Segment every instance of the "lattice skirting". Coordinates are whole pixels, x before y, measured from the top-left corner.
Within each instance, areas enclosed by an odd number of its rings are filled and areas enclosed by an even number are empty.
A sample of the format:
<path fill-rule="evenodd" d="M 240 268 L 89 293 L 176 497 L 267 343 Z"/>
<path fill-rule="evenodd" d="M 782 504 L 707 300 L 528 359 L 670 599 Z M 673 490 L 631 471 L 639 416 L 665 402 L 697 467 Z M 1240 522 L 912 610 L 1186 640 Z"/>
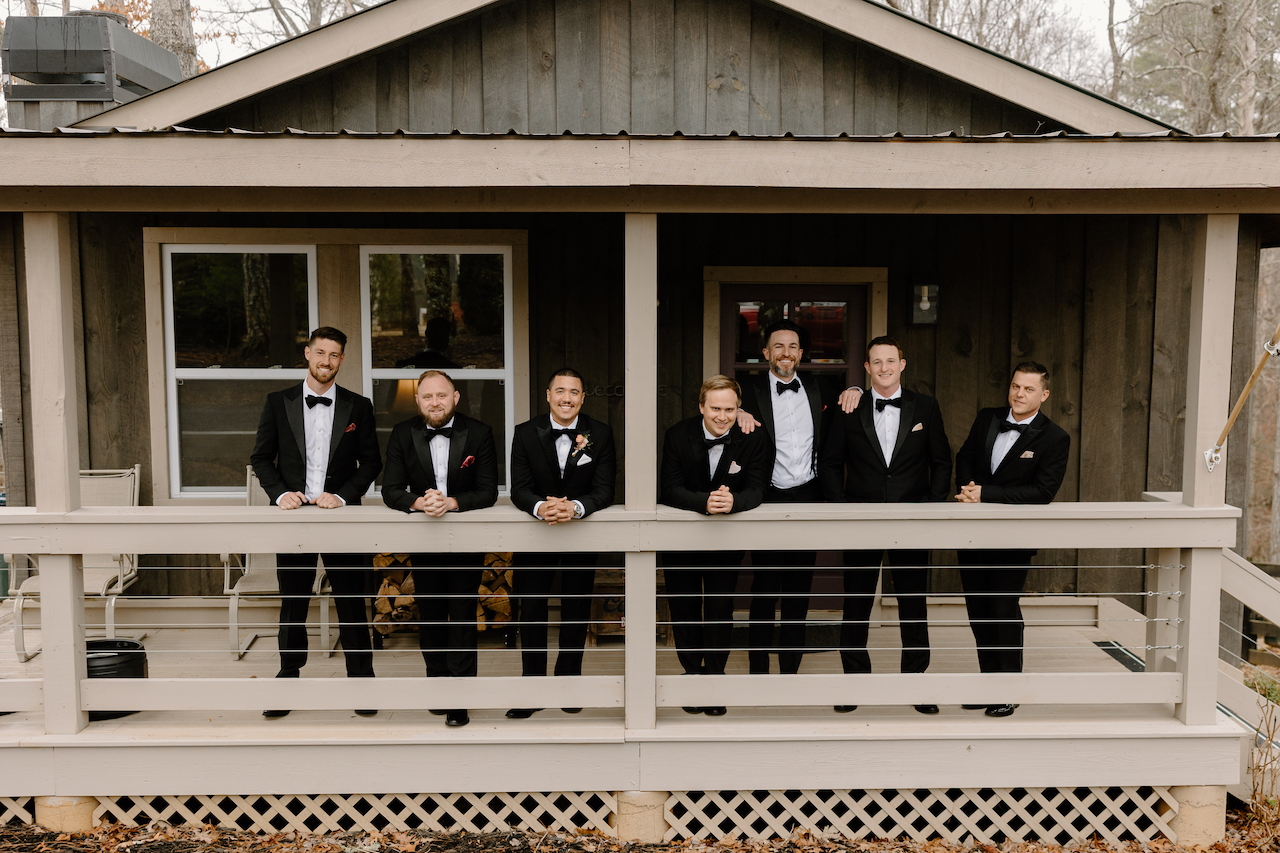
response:
<path fill-rule="evenodd" d="M 407 794 L 245 796 L 230 795 L 103 797 L 94 813 L 95 822 L 113 821 L 128 825 L 144 825 L 156 819 L 174 823 L 210 823 L 268 834 L 290 830 L 309 833 L 343 830 L 423 829 L 433 831 L 466 830 L 470 832 L 504 831 L 514 828 L 534 831 L 588 829 L 612 836 L 617 834 L 610 822 L 616 812 L 616 799 L 609 792 L 554 792 L 544 793 Z"/>
<path fill-rule="evenodd" d="M 31 824 L 34 819 L 34 801 L 32 797 L 12 798 L 0 797 L 0 826 L 16 823 Z"/>
<path fill-rule="evenodd" d="M 735 792 L 673 792 L 666 802 L 667 840 L 745 838 L 764 840 L 789 837 L 796 829 L 853 839 L 880 838 L 941 839 L 956 843 L 1036 840 L 1061 844 L 1097 837 L 1111 843 L 1132 839 L 1149 841 L 1161 836 L 1176 840 L 1168 825 L 1178 807 L 1168 788 L 1148 787 L 1095 788 L 858 790 L 850 791 L 810 790 Z"/>

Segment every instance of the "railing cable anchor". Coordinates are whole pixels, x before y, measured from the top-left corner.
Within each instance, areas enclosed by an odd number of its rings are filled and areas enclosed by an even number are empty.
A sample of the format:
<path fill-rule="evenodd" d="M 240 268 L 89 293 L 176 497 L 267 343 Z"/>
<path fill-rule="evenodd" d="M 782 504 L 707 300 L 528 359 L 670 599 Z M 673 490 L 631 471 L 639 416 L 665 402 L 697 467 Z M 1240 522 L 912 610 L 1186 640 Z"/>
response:
<path fill-rule="evenodd" d="M 1274 334 L 1263 346 L 1264 352 L 1260 357 L 1248 381 L 1242 390 L 1216 443 L 1211 449 L 1204 451 L 1204 456 L 1209 473 L 1222 461 L 1221 452 L 1229 434 L 1254 385 L 1265 365 L 1271 356 L 1277 355 L 1280 348 L 1280 325 L 1278 325 Z"/>

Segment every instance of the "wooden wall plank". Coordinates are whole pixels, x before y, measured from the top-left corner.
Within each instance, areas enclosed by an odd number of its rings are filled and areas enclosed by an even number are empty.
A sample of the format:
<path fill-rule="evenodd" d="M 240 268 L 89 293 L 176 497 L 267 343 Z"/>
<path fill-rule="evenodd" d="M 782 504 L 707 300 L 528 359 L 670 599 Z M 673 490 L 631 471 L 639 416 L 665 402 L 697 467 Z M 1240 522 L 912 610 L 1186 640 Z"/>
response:
<path fill-rule="evenodd" d="M 368 56 L 337 70 L 333 76 L 334 120 L 335 129 L 368 132 L 375 131 L 377 127 L 376 98 L 377 56 Z"/>
<path fill-rule="evenodd" d="M 1181 489 L 1187 369 L 1187 345 L 1189 334 L 1193 249 L 1194 215 L 1161 215 L 1159 219 L 1155 302 L 1153 318 L 1152 361 L 1152 382 L 1148 436 L 1149 455 L 1145 488 L 1157 491 L 1176 491 Z"/>
<path fill-rule="evenodd" d="M 454 128 L 463 133 L 479 133 L 484 131 L 484 100 L 481 20 L 478 16 L 461 21 L 453 27 L 453 67 L 452 107 Z"/>
<path fill-rule="evenodd" d="M 486 133 L 506 133 L 513 130 L 519 133 L 527 133 L 529 128 L 528 116 L 529 82 L 527 5 L 519 0 L 494 7 L 481 15 L 482 53 L 483 127 Z"/>
<path fill-rule="evenodd" d="M 1002 123 L 1002 106 L 1001 101 L 984 93 L 971 91 L 970 118 L 970 126 L 967 132 L 972 135 L 988 135 L 1002 132 L 1006 129 Z"/>
<path fill-rule="evenodd" d="M 750 59 L 751 55 L 752 8 L 750 0 L 707 0 L 707 63 L 706 74 L 707 100 L 705 133 L 728 134 L 732 131 L 745 136 L 749 131 L 750 94 L 748 88 L 751 77 Z"/>
<path fill-rule="evenodd" d="M 798 136 L 825 134 L 824 49 L 824 32 L 815 26 L 792 15 L 782 15 L 779 29 L 779 54 L 781 69 L 779 123 L 780 130 Z M 847 106 L 852 87 L 850 79 L 845 90 Z M 851 52 L 845 51 L 842 56 L 851 60 Z M 848 67 L 851 78 L 852 63 Z"/>
<path fill-rule="evenodd" d="M 257 111 L 260 130 L 266 132 L 279 132 L 289 127 L 297 127 L 301 126 L 300 109 L 300 95 L 298 86 L 290 85 L 269 92 L 259 102 Z"/>
<path fill-rule="evenodd" d="M 1002 106 L 1002 129 L 1015 134 L 1028 134 L 1047 133 L 1062 129 L 1060 124 L 1051 122 L 1015 104 L 1004 102 Z"/>
<path fill-rule="evenodd" d="M 527 0 L 527 96 L 529 132 L 536 134 L 558 134 L 556 98 L 555 0 Z"/>
<path fill-rule="evenodd" d="M 855 73 L 857 48 L 852 41 L 828 32 L 822 31 L 823 86 L 823 132 L 828 135 L 854 134 L 853 116 L 855 96 Z"/>
<path fill-rule="evenodd" d="M 895 130 L 905 135 L 922 135 L 928 133 L 929 87 L 930 72 L 919 66 L 909 63 L 900 63 L 899 68 L 897 115 Z"/>
<path fill-rule="evenodd" d="M 400 47 L 377 55 L 377 129 L 381 132 L 403 131 L 409 128 L 409 78 L 408 53 L 406 48 Z"/>
<path fill-rule="evenodd" d="M 629 132 L 631 125 L 631 0 L 599 0 L 600 22 L 600 114 L 601 130 L 606 133 Z"/>
<path fill-rule="evenodd" d="M 1239 229 L 1232 350 L 1230 401 L 1233 406 L 1252 372 L 1261 350 L 1257 343 L 1255 330 L 1261 245 L 1260 222 L 1257 216 L 1242 216 Z M 1238 520 L 1236 551 L 1244 553 L 1250 510 L 1248 499 L 1250 471 L 1248 450 L 1252 407 L 1245 405 L 1228 439 L 1226 503 L 1242 508 L 1242 517 Z M 1233 441 L 1236 449 L 1233 457 L 1229 446 Z"/>
<path fill-rule="evenodd" d="M 675 26 L 676 0 L 632 0 L 631 55 L 631 131 L 638 134 L 672 134 L 676 129 L 675 106 Z"/>
<path fill-rule="evenodd" d="M 247 130 L 257 130 L 259 126 L 257 115 L 257 102 L 242 102 L 227 108 L 226 113 L 226 127 Z"/>
<path fill-rule="evenodd" d="M 858 43 L 856 56 L 855 99 L 853 112 L 855 135 L 880 135 L 892 133 L 898 129 L 898 96 L 900 63 L 885 52 L 865 43 Z"/>
<path fill-rule="evenodd" d="M 770 7 L 753 4 L 751 11 L 751 49 L 749 86 L 750 104 L 748 119 L 748 130 L 751 135 L 773 136 L 781 134 L 781 102 L 780 87 L 781 59 L 779 54 L 781 13 Z"/>
<path fill-rule="evenodd" d="M 407 52 L 409 87 L 409 129 L 414 132 L 431 133 L 450 133 L 453 129 L 453 37 L 451 28 L 442 28 L 430 32 L 410 43 Z"/>
<path fill-rule="evenodd" d="M 320 132 L 328 132 L 334 130 L 333 89 L 332 75 L 325 75 L 300 83 L 298 88 L 299 94 L 299 129 Z"/>
<path fill-rule="evenodd" d="M 971 88 L 954 79 L 931 73 L 928 77 L 927 92 L 928 103 L 927 132 L 933 134 L 952 132 L 962 136 L 971 131 L 972 126 L 971 113 Z"/>
<path fill-rule="evenodd" d="M 706 133 L 710 72 L 709 74 L 707 7 L 708 0 L 675 0 L 673 91 L 675 100 L 674 110 L 676 131 L 688 134 Z"/>
<path fill-rule="evenodd" d="M 600 108 L 600 9 L 597 0 L 557 0 L 555 21 L 557 66 L 556 87 L 558 132 L 569 131 L 573 133 L 598 133 L 602 130 Z"/>
<path fill-rule="evenodd" d="M 21 243 L 17 233 L 20 215 L 0 214 L 0 363 L 8 367 L 0 377 L 0 406 L 6 414 L 2 448 L 5 488 L 8 506 L 27 506 L 26 462 L 28 445 L 24 445 L 24 399 L 22 343 L 25 327 L 19 315 L 19 288 L 18 267 Z"/>

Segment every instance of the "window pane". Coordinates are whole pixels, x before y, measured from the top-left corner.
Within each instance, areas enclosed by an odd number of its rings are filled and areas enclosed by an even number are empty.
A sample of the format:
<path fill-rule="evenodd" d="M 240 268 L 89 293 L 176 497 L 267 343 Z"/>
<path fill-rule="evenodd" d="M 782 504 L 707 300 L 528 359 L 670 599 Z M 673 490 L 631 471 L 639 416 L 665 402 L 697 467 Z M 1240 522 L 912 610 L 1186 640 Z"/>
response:
<path fill-rule="evenodd" d="M 498 480 L 500 490 L 506 482 L 505 388 L 502 380 L 458 380 L 456 386 L 461 397 L 456 410 L 490 426 L 494 431 L 495 448 L 498 458 Z M 419 416 L 415 401 L 416 378 L 380 379 L 373 381 L 373 398 L 380 451 L 385 461 L 387 445 L 392 429 L 403 420 Z M 381 473 L 376 483 L 381 487 L 382 479 Z"/>
<path fill-rule="evenodd" d="M 307 254 L 257 253 L 175 253 L 171 256 L 173 289 L 175 366 L 179 368 L 222 368 L 306 367 L 302 350 L 309 334 L 308 273 Z"/>
<path fill-rule="evenodd" d="M 254 444 L 258 422 L 268 393 L 298 384 L 302 379 L 274 380 L 180 380 L 177 388 L 181 482 L 183 488 L 243 490 L 246 482 L 246 470 Z"/>
<path fill-rule="evenodd" d="M 736 335 L 736 359 L 738 363 L 756 363 L 764 361 L 762 354 L 765 344 L 762 334 L 763 330 L 774 323 L 787 317 L 787 303 L 780 301 L 750 301 L 738 303 L 738 319 Z"/>
<path fill-rule="evenodd" d="M 839 364 L 845 363 L 845 352 L 846 302 L 797 302 L 791 304 L 791 319 L 799 325 L 806 334 L 802 336 L 802 342 L 805 351 L 804 362 Z"/>
<path fill-rule="evenodd" d="M 372 368 L 468 368 L 493 369 L 504 368 L 504 255 L 498 254 L 370 254 L 369 262 Z"/>

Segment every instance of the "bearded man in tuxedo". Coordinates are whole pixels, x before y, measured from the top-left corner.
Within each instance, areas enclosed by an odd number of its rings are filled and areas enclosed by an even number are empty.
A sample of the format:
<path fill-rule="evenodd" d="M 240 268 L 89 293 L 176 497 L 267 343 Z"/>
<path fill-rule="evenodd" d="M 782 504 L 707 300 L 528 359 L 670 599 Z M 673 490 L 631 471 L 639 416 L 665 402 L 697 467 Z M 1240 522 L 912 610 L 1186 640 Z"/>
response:
<path fill-rule="evenodd" d="M 415 398 L 420 414 L 395 425 L 389 440 L 382 495 L 387 506 L 408 513 L 421 512 L 427 520 L 441 519 L 449 512 L 461 512 L 493 506 L 497 499 L 497 455 L 491 427 L 456 410 L 460 395 L 448 373 L 429 369 L 419 376 Z M 410 559 L 420 617 L 419 640 L 429 677 L 474 677 L 477 673 L 477 598 L 483 570 L 483 553 L 412 553 Z M 432 714 L 447 714 L 447 726 L 458 727 L 470 722 L 466 709 L 432 710 Z"/>
<path fill-rule="evenodd" d="M 1048 368 L 1030 360 L 1016 366 L 1011 379 L 1008 406 L 984 409 L 979 413 L 956 459 L 956 478 L 961 487 L 956 499 L 962 503 L 1046 504 L 1052 502 L 1063 482 L 1070 452 L 1070 436 L 1044 414 L 1040 407 L 1050 396 Z M 1023 667 L 1024 624 L 1019 601 L 1035 549 L 1015 550 L 961 550 L 958 555 L 969 620 L 975 639 L 981 672 L 1021 672 Z M 1007 704 L 965 705 L 968 710 L 983 708 L 989 717 L 1011 716 L 1017 706 Z"/>
<path fill-rule="evenodd" d="M 581 374 L 567 367 L 554 372 L 547 385 L 546 398 L 551 411 L 514 428 L 511 462 L 513 504 L 548 525 L 564 525 L 584 518 L 613 503 L 616 474 L 616 455 L 610 426 L 581 412 L 586 392 Z M 548 605 L 557 568 L 560 572 L 561 613 L 555 676 L 576 676 L 581 674 L 598 554 L 589 552 L 561 552 L 517 555 L 513 590 L 520 600 L 520 629 L 523 676 L 546 676 L 548 652 Z M 512 708 L 505 713 L 508 718 L 527 719 L 542 708 Z M 567 713 L 578 713 L 581 708 L 563 708 Z"/>
<path fill-rule="evenodd" d="M 287 511 L 307 506 L 331 510 L 359 503 L 381 469 L 372 401 L 335 384 L 345 351 L 346 335 L 333 327 L 314 329 L 304 351 L 309 373 L 301 384 L 268 394 L 259 422 L 250 464 L 272 504 Z M 373 677 L 372 647 L 364 596 L 369 562 L 367 555 L 328 553 L 276 554 L 281 603 L 279 635 L 280 665 L 276 678 L 299 677 L 307 658 L 306 622 L 319 556 L 322 560 L 334 594 L 347 677 Z M 264 717 L 279 718 L 291 713 L 287 710 L 265 710 Z M 356 710 L 357 715 L 372 716 L 376 710 Z"/>

